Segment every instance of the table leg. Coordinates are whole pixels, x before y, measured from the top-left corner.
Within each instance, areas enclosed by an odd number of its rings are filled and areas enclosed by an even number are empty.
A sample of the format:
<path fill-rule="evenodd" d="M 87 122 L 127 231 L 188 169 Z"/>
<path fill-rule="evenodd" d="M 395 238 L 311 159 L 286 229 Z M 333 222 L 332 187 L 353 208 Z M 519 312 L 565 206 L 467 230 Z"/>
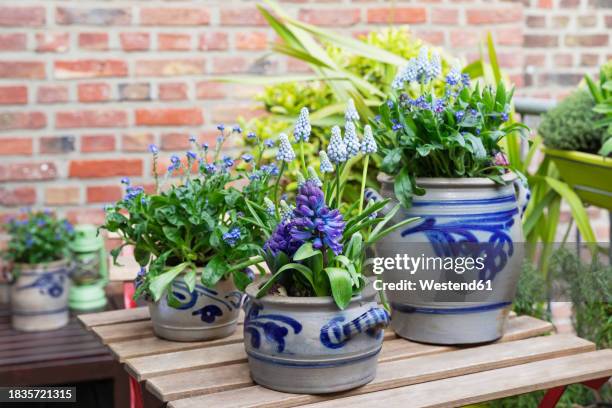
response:
<path fill-rule="evenodd" d="M 539 408 L 554 408 L 560 399 L 567 386 L 560 386 L 548 390 L 539 405 Z M 580 383 L 594 390 L 598 390 L 600 388 L 608 381 L 610 377 L 607 377 L 598 379 L 587 381 Z"/>

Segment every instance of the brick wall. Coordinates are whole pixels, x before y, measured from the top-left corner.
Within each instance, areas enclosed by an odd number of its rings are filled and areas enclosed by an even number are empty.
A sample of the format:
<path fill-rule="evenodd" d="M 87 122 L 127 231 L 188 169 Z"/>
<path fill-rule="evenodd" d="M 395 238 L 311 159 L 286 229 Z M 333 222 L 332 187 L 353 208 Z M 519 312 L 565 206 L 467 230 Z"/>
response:
<path fill-rule="evenodd" d="M 197 134 L 202 141 L 214 139 L 215 123 L 232 123 L 238 115 L 248 117 L 262 113 L 249 100 L 258 89 L 210 82 L 210 76 L 245 73 L 271 74 L 304 70 L 302 65 L 268 54 L 268 44 L 275 37 L 256 10 L 254 1 L 225 0 L 189 1 L 25 1 L 5 1 L 0 4 L 0 213 L 9 215 L 25 205 L 54 207 L 76 221 L 100 222 L 103 204 L 120 197 L 119 176 L 130 175 L 136 183 L 150 183 L 151 161 L 146 149 L 151 142 L 159 145 L 164 155 L 187 148 L 188 134 Z M 477 56 L 478 44 L 488 30 L 494 33 L 501 63 L 524 93 L 555 95 L 576 82 L 581 74 L 610 55 L 609 34 L 612 16 L 610 1 L 528 0 L 522 1 L 480 0 L 414 0 L 410 1 L 358 0 L 282 0 L 287 12 L 305 21 L 355 35 L 389 24 L 407 24 L 424 39 L 468 60 Z"/>

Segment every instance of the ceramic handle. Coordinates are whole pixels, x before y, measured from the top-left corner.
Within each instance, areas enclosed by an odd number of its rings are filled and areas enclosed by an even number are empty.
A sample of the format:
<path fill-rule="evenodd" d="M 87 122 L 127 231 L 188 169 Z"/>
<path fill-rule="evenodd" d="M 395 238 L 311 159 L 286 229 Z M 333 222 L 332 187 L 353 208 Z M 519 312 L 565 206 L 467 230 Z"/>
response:
<path fill-rule="evenodd" d="M 345 343 L 358 334 L 366 332 L 369 335 L 374 336 L 378 335 L 379 330 L 387 326 L 390 321 L 389 315 L 385 309 L 378 307 L 372 307 L 366 312 L 347 323 L 342 323 L 342 318 L 338 319 L 334 319 L 328 324 L 322 327 L 320 338 L 322 344 L 327 347 L 333 349 L 342 347 Z"/>
<path fill-rule="evenodd" d="M 525 182 L 519 178 L 516 178 L 513 183 L 516 191 L 516 198 L 518 206 L 521 216 L 523 215 L 526 209 L 530 199 L 531 193 L 529 188 Z"/>

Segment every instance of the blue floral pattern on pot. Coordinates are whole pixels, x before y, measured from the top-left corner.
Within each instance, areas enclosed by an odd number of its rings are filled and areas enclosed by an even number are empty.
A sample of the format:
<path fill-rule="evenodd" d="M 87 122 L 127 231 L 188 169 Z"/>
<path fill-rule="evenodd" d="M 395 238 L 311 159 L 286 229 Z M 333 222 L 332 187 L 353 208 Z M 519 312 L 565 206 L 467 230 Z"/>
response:
<path fill-rule="evenodd" d="M 63 270 L 56 271 L 48 272 L 40 274 L 33 282 L 25 285 L 17 286 L 15 290 L 20 291 L 35 288 L 37 289 L 41 295 L 47 295 L 53 298 L 60 298 L 64 292 L 65 281 L 67 272 Z"/>
<path fill-rule="evenodd" d="M 193 316 L 200 315 L 202 321 L 208 323 L 213 323 L 215 319 L 223 315 L 223 311 L 218 305 L 222 306 L 229 312 L 234 310 L 240 308 L 244 294 L 238 291 L 232 291 L 222 296 L 215 290 L 207 288 L 202 285 L 197 284 L 194 290 L 189 292 L 186 282 L 180 281 L 175 281 L 172 286 L 173 290 L 173 294 L 177 300 L 182 304 L 175 309 L 184 310 L 190 310 Z M 192 311 L 191 310 L 197 304 L 199 297 L 206 297 L 217 303 L 215 304 L 207 305 Z"/>
<path fill-rule="evenodd" d="M 282 353 L 285 349 L 285 339 L 291 329 L 294 334 L 299 334 L 302 330 L 302 325 L 296 320 L 290 317 L 278 314 L 259 314 L 264 307 L 249 303 L 246 307 L 246 312 L 244 326 L 245 332 L 249 333 L 251 346 L 256 349 L 260 348 L 262 337 L 269 343 L 275 343 L 277 352 Z"/>

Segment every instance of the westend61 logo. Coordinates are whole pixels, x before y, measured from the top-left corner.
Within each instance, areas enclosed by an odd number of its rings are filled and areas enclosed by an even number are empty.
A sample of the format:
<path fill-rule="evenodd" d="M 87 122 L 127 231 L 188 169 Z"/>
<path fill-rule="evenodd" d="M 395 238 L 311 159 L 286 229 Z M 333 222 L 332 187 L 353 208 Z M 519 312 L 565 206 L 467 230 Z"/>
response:
<path fill-rule="evenodd" d="M 372 258 L 367 262 L 372 264 L 373 274 L 380 275 L 387 271 L 400 271 L 411 276 L 423 271 L 430 275 L 428 279 L 403 279 L 392 282 L 375 281 L 374 285 L 377 290 L 405 291 L 414 291 L 418 290 L 427 291 L 492 291 L 491 280 L 473 279 L 462 279 L 466 271 L 478 274 L 486 268 L 486 257 L 434 257 L 422 255 L 416 257 L 405 254 L 396 254 L 395 257 L 378 257 Z M 444 281 L 431 278 L 433 273 L 440 274 L 449 278 Z M 462 281 L 453 281 L 452 276 Z"/>

